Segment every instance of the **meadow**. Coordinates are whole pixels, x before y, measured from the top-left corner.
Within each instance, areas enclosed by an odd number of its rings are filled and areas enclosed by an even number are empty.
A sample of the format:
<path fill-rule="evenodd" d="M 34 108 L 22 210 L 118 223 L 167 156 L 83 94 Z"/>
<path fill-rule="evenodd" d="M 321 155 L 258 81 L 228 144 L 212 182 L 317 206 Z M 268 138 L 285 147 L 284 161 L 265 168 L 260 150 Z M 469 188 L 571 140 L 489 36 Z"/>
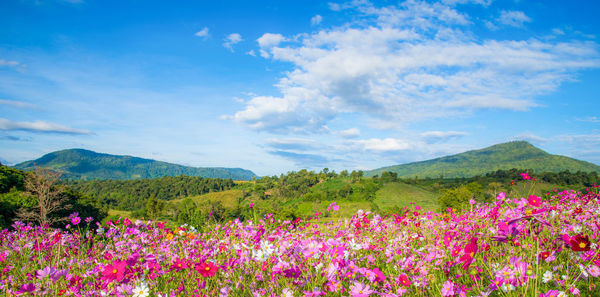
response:
<path fill-rule="evenodd" d="M 331 202 L 326 209 L 328 220 L 322 220 L 323 213 L 316 213 L 308 218 L 282 221 L 269 214 L 246 221 L 210 222 L 197 229 L 186 225 L 170 228 L 162 222 L 121 219 L 101 223 L 72 214 L 66 229 L 56 229 L 18 222 L 0 232 L 0 288 L 4 296 L 342 296 L 600 296 L 600 254 L 598 247 L 600 228 L 600 198 L 597 185 L 582 192 L 571 190 L 549 192 L 541 196 L 512 197 L 502 192 L 490 203 L 471 201 L 469 209 L 459 210 L 430 211 L 413 202 L 398 213 L 386 216 L 359 210 L 350 217 L 343 216 L 337 203 Z M 535 181 L 526 180 L 533 188 Z"/>

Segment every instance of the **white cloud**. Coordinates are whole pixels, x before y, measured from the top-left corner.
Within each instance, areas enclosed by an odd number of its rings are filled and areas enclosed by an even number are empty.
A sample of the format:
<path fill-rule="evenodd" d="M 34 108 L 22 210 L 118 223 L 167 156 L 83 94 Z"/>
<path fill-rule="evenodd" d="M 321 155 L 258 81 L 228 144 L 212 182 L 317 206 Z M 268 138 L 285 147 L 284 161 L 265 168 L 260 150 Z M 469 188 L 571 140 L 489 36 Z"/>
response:
<path fill-rule="evenodd" d="M 421 133 L 421 137 L 425 140 L 426 143 L 434 143 L 446 141 L 453 139 L 455 139 L 468 135 L 468 133 L 459 131 L 427 131 L 429 132 L 425 132 Z"/>
<path fill-rule="evenodd" d="M 351 138 L 360 136 L 360 130 L 357 128 L 349 128 L 349 129 L 338 131 L 337 134 L 345 138 Z"/>
<path fill-rule="evenodd" d="M 18 108 L 29 109 L 36 109 L 39 108 L 35 105 L 30 103 L 19 101 L 10 100 L 6 100 L 0 99 L 0 105 L 6 105 Z"/>
<path fill-rule="evenodd" d="M 266 145 L 272 148 L 282 150 L 289 150 L 304 151 L 318 148 L 320 145 L 316 141 L 312 139 L 300 138 L 270 138 L 266 140 Z"/>
<path fill-rule="evenodd" d="M 208 27 L 204 27 L 203 29 L 199 31 L 194 34 L 195 36 L 200 37 L 205 39 L 209 37 L 209 29 Z"/>
<path fill-rule="evenodd" d="M 553 34 L 556 35 L 565 35 L 565 33 L 562 29 L 558 28 L 553 28 L 552 31 Z"/>
<path fill-rule="evenodd" d="M 356 140 L 349 142 L 359 149 L 366 151 L 385 152 L 396 151 L 400 151 L 414 149 L 414 144 L 411 143 L 403 139 L 391 138 L 380 139 L 378 138 L 370 138 L 372 139 Z"/>
<path fill-rule="evenodd" d="M 20 65 L 20 63 L 16 61 L 15 61 L 0 59 L 0 66 L 11 67 L 16 67 Z"/>
<path fill-rule="evenodd" d="M 549 140 L 549 139 L 539 136 L 533 133 L 528 132 L 524 132 L 508 140 L 524 140 L 530 142 L 534 144 L 539 145 L 543 144 Z"/>
<path fill-rule="evenodd" d="M 442 2 L 446 4 L 452 5 L 461 4 L 477 4 L 482 5 L 487 7 L 488 6 L 494 1 L 492 0 L 443 0 Z"/>
<path fill-rule="evenodd" d="M 515 27 L 523 27 L 524 23 L 533 21 L 527 16 L 526 16 L 524 12 L 520 11 L 506 11 L 506 10 L 501 12 L 500 16 L 498 17 L 497 21 L 502 24 Z"/>
<path fill-rule="evenodd" d="M 322 16 L 320 15 L 315 15 L 315 16 L 311 18 L 311 25 L 317 25 L 321 23 L 322 21 Z"/>
<path fill-rule="evenodd" d="M 243 41 L 242 36 L 238 33 L 233 33 L 226 36 L 226 38 L 224 40 L 223 46 L 227 48 L 233 52 L 233 45 L 234 45 L 242 41 Z"/>
<path fill-rule="evenodd" d="M 591 116 L 589 117 L 579 118 L 575 119 L 578 121 L 585 122 L 596 123 L 600 123 L 600 118 L 599 118 L 595 116 Z"/>
<path fill-rule="evenodd" d="M 282 42 L 286 40 L 286 38 L 282 35 L 280 34 L 266 33 L 261 36 L 261 37 L 257 39 L 260 49 L 260 55 L 265 58 L 269 58 L 270 56 L 268 52 L 270 49 L 278 45 Z"/>
<path fill-rule="evenodd" d="M 474 33 L 465 30 L 473 24 L 468 16 L 442 3 L 429 4 L 425 2 L 407 1 L 397 6 L 378 8 L 365 1 L 354 1 L 350 6 L 339 4 L 338 9 L 356 9 L 365 15 L 363 21 L 288 38 L 278 34 L 265 33 L 259 40 L 262 57 L 291 63 L 294 67 L 279 80 L 280 96 L 257 96 L 249 100 L 244 109 L 234 114 L 233 119 L 253 129 L 284 133 L 292 131 L 316 132 L 323 130 L 327 122 L 344 113 L 353 113 L 365 115 L 375 122 L 395 122 L 394 126 L 426 119 L 447 117 L 483 109 L 501 109 L 515 111 L 525 111 L 540 105 L 534 98 L 553 92 L 564 82 L 574 78 L 578 70 L 600 67 L 600 58 L 595 41 L 548 42 L 535 39 L 511 40 L 477 39 Z"/>
<path fill-rule="evenodd" d="M 92 132 L 87 130 L 83 130 L 75 129 L 57 124 L 41 121 L 27 122 L 23 122 L 11 121 L 6 119 L 0 118 L 0 130 L 4 130 L 9 131 L 15 130 L 35 132 L 48 133 L 73 134 L 92 134 Z"/>

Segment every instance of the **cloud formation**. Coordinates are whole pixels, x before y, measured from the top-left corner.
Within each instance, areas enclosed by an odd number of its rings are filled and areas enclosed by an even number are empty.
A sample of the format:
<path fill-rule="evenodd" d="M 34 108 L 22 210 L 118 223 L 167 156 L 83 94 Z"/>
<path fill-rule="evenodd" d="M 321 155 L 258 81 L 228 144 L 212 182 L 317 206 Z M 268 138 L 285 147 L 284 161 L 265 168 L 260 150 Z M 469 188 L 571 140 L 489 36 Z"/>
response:
<path fill-rule="evenodd" d="M 227 35 L 224 40 L 223 46 L 227 48 L 231 51 L 233 52 L 233 45 L 234 45 L 242 41 L 243 41 L 242 36 L 238 33 L 232 33 L 228 35 Z"/>
<path fill-rule="evenodd" d="M 195 36 L 200 37 L 205 39 L 208 38 L 209 34 L 209 29 L 208 27 L 204 27 L 203 29 L 199 31 L 194 34 Z"/>
<path fill-rule="evenodd" d="M 13 107 L 25 109 L 35 109 L 38 107 L 35 105 L 30 103 L 19 101 L 10 100 L 6 100 L 0 99 L 0 105 L 7 105 Z"/>
<path fill-rule="evenodd" d="M 311 25 L 315 26 L 316 25 L 320 24 L 322 21 L 322 16 L 320 15 L 315 15 L 315 16 L 311 18 Z"/>
<path fill-rule="evenodd" d="M 499 40 L 478 38 L 470 29 L 480 24 L 453 6 L 468 1 L 447 1 L 443 3 L 431 3 L 408 0 L 396 6 L 376 7 L 365 1 L 329 5 L 334 10 L 350 9 L 363 16 L 360 22 L 287 38 L 279 34 L 267 33 L 258 39 L 262 57 L 293 64 L 292 69 L 283 76 L 276 85 L 281 92 L 280 96 L 257 95 L 248 100 L 245 107 L 231 116 L 234 120 L 252 129 L 280 133 L 316 133 L 324 131 L 328 122 L 342 114 L 354 113 L 365 115 L 374 122 L 380 122 L 379 127 L 386 127 L 385 123 L 394 122 L 394 126 L 426 120 L 466 114 L 483 109 L 500 109 L 514 111 L 525 111 L 540 105 L 534 98 L 554 91 L 565 81 L 573 79 L 579 70 L 600 67 L 600 59 L 596 43 L 589 41 L 548 41 L 532 38 L 524 40 Z M 522 24 L 530 20 L 523 12 L 502 12 L 500 19 L 508 25 Z M 389 139 L 384 141 L 370 140 L 368 147 L 403 147 L 402 143 Z M 486 1 L 471 1 L 485 6 Z"/>
<path fill-rule="evenodd" d="M 533 21 L 527 16 L 526 16 L 524 12 L 520 11 L 508 11 L 504 10 L 506 11 L 502 11 L 498 19 L 498 22 L 505 25 L 509 26 L 518 27 L 523 27 L 524 23 Z"/>
<path fill-rule="evenodd" d="M 468 135 L 468 133 L 459 131 L 429 131 L 427 132 L 421 133 L 421 137 L 423 138 L 425 142 L 429 144 L 443 142 L 451 140 L 460 138 L 464 136 Z"/>
<path fill-rule="evenodd" d="M 86 130 L 75 129 L 61 125 L 42 121 L 27 122 L 23 122 L 11 121 L 6 119 L 0 118 L 0 130 L 11 131 L 25 131 L 43 133 L 53 133 L 66 134 L 77 135 L 94 134 L 90 131 Z"/>
<path fill-rule="evenodd" d="M 16 67 L 20 65 L 20 63 L 16 61 L 15 61 L 0 59 L 0 67 L 4 66 L 5 67 Z"/>

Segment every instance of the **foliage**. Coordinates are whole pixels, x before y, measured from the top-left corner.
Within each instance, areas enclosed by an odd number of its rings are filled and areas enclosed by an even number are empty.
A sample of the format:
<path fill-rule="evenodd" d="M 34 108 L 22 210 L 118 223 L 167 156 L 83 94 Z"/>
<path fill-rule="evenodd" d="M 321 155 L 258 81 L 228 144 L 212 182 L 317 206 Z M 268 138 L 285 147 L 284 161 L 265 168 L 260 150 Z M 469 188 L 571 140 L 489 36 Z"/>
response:
<path fill-rule="evenodd" d="M 157 200 L 170 200 L 203 194 L 211 192 L 218 192 L 228 190 L 234 187 L 235 183 L 230 179 L 221 179 L 185 176 L 178 176 L 176 177 L 164 177 L 152 179 L 124 180 L 105 180 L 83 181 L 64 181 L 64 184 L 71 188 L 95 199 L 100 203 L 121 210 L 139 210 L 145 207 L 149 198 L 153 197 Z"/>
<path fill-rule="evenodd" d="M 39 215 L 40 205 L 36 195 L 41 194 L 38 190 L 33 189 L 30 185 L 28 194 L 26 185 L 28 181 L 37 181 L 39 185 L 48 181 L 32 172 L 28 173 L 4 166 L 0 166 L 0 227 L 9 227 L 17 217 L 19 210 L 33 210 L 37 209 Z M 91 217 L 101 221 L 107 214 L 107 209 L 91 198 L 69 188 L 65 188 L 59 185 L 47 184 L 44 189 L 48 195 L 52 196 L 55 202 L 59 200 L 66 205 L 70 205 L 70 209 L 60 207 L 53 210 L 46 217 L 46 223 L 55 223 L 54 226 L 59 226 L 58 222 L 65 218 L 72 212 L 79 212 L 82 216 Z M 42 217 L 29 217 L 24 219 L 38 220 Z M 45 206 L 51 206 L 52 203 Z"/>
<path fill-rule="evenodd" d="M 380 175 L 384 172 L 389 171 L 397 173 L 399 177 L 439 178 L 470 177 L 501 169 L 507 170 L 513 168 L 530 168 L 530 173 L 537 172 L 557 172 L 566 170 L 588 172 L 600 172 L 600 166 L 567 157 L 549 154 L 524 141 L 517 141 L 496 145 L 483 149 L 470 151 L 454 155 L 418 162 L 381 168 L 366 172 L 367 176 Z"/>
<path fill-rule="evenodd" d="M 68 149 L 54 152 L 47 154 L 36 160 L 28 161 L 15 165 L 16 168 L 23 170 L 32 170 L 36 167 L 44 167 L 62 172 L 65 179 L 82 180 L 114 180 L 141 179 L 156 178 L 166 176 L 176 176 L 183 175 L 240 180 L 251 180 L 255 175 L 252 171 L 239 168 L 196 168 L 147 159 L 128 156 L 123 156 L 104 154 L 82 149 Z"/>

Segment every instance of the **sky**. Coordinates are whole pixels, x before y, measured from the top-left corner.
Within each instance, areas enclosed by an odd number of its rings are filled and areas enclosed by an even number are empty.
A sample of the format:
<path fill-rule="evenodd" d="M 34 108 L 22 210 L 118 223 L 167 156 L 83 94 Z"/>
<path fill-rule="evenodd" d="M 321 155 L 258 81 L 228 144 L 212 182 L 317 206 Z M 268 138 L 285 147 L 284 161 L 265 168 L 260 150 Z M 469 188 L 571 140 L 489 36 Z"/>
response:
<path fill-rule="evenodd" d="M 225 1 L 51 0 L 5 0 L 0 2 L 0 162 L 13 165 L 60 149 L 79 148 L 119 155 L 130 155 L 198 167 L 241 167 L 262 175 L 275 175 L 301 169 L 365 170 L 433 158 L 515 140 L 526 140 L 546 151 L 600 164 L 600 26 L 598 1 L 455 0 L 431 1 Z"/>

